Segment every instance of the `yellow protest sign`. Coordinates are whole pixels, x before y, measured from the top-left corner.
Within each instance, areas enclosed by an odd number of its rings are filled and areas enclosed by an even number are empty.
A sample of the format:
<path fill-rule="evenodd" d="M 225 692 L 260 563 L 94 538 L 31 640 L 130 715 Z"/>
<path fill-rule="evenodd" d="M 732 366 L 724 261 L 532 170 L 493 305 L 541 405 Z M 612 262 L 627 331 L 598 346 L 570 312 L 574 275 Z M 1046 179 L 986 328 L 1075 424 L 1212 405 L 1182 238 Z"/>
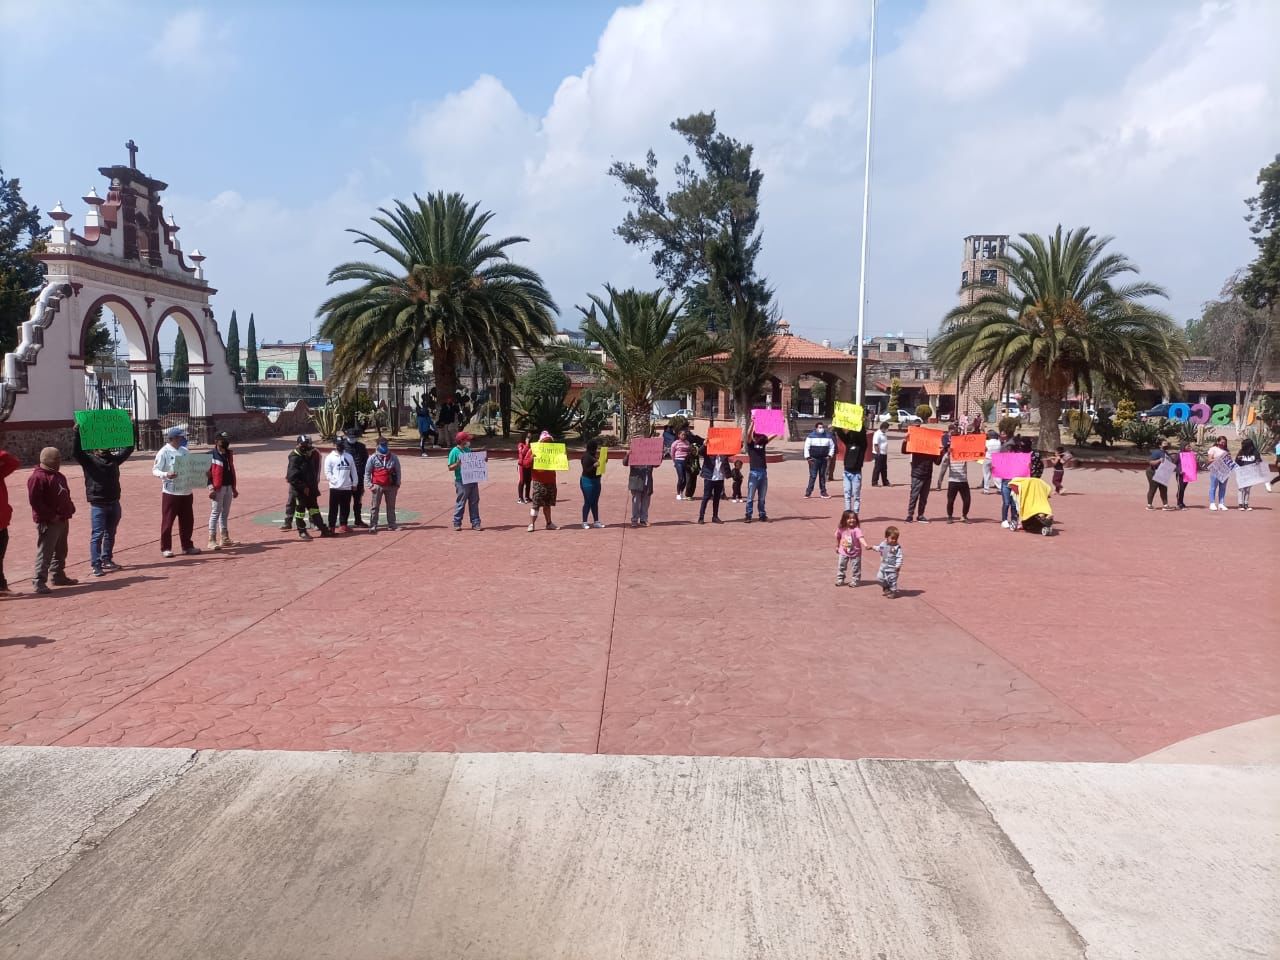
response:
<path fill-rule="evenodd" d="M 846 430 L 859 431 L 864 430 L 864 411 L 861 405 L 854 403 L 836 401 L 832 427 Z"/>
<path fill-rule="evenodd" d="M 549 442 L 536 442 L 530 445 L 534 453 L 534 470 L 553 471 L 569 471 L 569 464 L 565 444 Z"/>
<path fill-rule="evenodd" d="M 597 472 L 599 476 L 603 477 L 606 471 L 608 462 L 608 456 L 609 452 L 607 447 L 602 447 L 599 451 L 599 456 L 597 466 Z"/>

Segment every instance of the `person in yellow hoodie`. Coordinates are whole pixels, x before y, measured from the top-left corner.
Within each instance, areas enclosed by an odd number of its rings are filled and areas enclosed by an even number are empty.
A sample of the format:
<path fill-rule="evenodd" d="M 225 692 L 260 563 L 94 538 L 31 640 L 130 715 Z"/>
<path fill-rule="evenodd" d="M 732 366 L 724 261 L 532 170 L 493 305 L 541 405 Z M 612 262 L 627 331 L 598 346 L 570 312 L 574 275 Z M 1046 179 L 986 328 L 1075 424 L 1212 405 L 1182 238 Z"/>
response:
<path fill-rule="evenodd" d="M 1053 526 L 1054 522 L 1050 500 L 1052 489 L 1048 483 L 1037 477 L 1014 478 L 1008 481 L 1015 498 L 1022 529 L 1028 532 L 1049 536 L 1054 535 Z"/>

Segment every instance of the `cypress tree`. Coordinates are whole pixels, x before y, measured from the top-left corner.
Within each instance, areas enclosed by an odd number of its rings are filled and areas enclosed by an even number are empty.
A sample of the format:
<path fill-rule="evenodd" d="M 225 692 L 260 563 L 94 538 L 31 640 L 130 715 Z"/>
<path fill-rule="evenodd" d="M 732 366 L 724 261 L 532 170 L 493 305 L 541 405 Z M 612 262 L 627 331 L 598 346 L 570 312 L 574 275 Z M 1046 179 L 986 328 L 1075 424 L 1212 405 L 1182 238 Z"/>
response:
<path fill-rule="evenodd" d="M 240 342 L 236 312 L 233 310 L 230 319 L 226 344 L 226 360 L 234 379 L 237 384 L 241 382 L 240 367 Z"/>
<path fill-rule="evenodd" d="M 297 382 L 300 384 L 308 384 L 310 381 L 309 372 L 310 371 L 306 347 L 300 347 L 297 366 Z"/>
<path fill-rule="evenodd" d="M 180 329 L 176 336 L 172 370 L 170 379 L 176 383 L 186 383 L 189 378 L 189 356 L 187 342 L 184 334 Z"/>
<path fill-rule="evenodd" d="M 258 343 L 256 333 L 254 316 L 251 312 L 247 330 L 248 340 L 246 362 L 246 383 L 259 383 Z"/>

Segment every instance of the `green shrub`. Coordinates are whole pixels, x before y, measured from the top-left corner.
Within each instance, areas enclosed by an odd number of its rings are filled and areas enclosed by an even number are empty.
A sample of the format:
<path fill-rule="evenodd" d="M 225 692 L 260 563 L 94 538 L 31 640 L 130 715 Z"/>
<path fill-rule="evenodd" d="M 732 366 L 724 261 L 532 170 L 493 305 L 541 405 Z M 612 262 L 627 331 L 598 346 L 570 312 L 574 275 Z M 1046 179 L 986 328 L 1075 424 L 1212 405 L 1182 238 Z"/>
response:
<path fill-rule="evenodd" d="M 1247 438 L 1252 439 L 1260 455 L 1264 456 L 1273 452 L 1276 441 L 1275 436 L 1266 425 L 1260 423 L 1245 429 L 1241 435 L 1241 439 Z"/>
<path fill-rule="evenodd" d="M 677 436 L 680 431 L 688 428 L 688 420 L 682 416 L 675 416 L 668 419 L 667 425 Z"/>
<path fill-rule="evenodd" d="M 917 406 L 915 412 L 918 417 L 927 422 L 933 417 L 933 410 L 929 404 L 922 403 Z"/>
<path fill-rule="evenodd" d="M 998 431 L 1012 437 L 1022 425 L 1022 421 L 1020 417 L 1014 417 L 1004 416 L 998 422 L 997 427 Z"/>
<path fill-rule="evenodd" d="M 513 410 L 518 428 L 523 431 L 530 430 L 536 433 L 546 431 L 561 439 L 572 425 L 576 414 L 575 409 L 564 402 L 570 385 L 569 379 L 556 364 L 542 362 L 516 380 Z"/>
<path fill-rule="evenodd" d="M 600 435 L 608 421 L 613 401 L 613 393 L 606 388 L 593 387 L 583 391 L 575 406 L 576 418 L 575 426 L 584 442 Z"/>
<path fill-rule="evenodd" d="M 1158 425 L 1153 421 L 1134 420 L 1125 427 L 1123 434 L 1124 438 L 1130 441 L 1140 450 L 1147 450 L 1159 443 L 1161 439 L 1161 435 Z"/>
<path fill-rule="evenodd" d="M 1122 399 L 1117 403 L 1115 412 L 1112 418 L 1112 425 L 1119 431 L 1123 431 L 1128 424 L 1137 421 L 1137 411 L 1135 402 L 1130 399 Z"/>
<path fill-rule="evenodd" d="M 1077 446 L 1086 446 L 1093 431 L 1093 419 L 1081 411 L 1071 411 L 1074 417 L 1069 416 L 1070 432 Z"/>

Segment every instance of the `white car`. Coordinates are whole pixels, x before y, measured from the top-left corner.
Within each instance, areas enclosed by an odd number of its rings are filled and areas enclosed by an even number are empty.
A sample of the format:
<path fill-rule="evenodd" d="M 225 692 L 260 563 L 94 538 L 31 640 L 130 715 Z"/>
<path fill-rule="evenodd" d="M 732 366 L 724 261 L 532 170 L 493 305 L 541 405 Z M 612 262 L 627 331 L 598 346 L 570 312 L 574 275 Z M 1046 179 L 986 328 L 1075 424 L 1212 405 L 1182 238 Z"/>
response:
<path fill-rule="evenodd" d="M 897 425 L 902 427 L 922 425 L 924 421 L 918 416 L 901 408 L 896 411 L 896 417 L 887 412 L 881 415 L 879 419 L 881 423 L 887 422 L 891 425 Z"/>

